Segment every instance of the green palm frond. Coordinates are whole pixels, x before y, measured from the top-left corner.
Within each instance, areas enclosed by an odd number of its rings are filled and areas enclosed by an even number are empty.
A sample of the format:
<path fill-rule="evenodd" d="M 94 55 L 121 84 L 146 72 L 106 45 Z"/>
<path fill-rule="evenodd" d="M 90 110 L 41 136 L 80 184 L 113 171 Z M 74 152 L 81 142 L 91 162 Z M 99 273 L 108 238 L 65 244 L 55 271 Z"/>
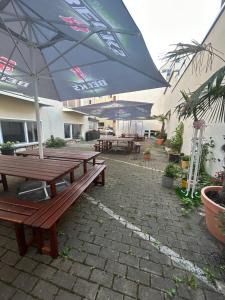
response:
<path fill-rule="evenodd" d="M 199 119 L 203 118 L 211 122 L 213 121 L 218 122 L 225 122 L 225 65 L 216 72 L 194 92 L 188 94 L 182 91 L 182 101 L 176 108 L 177 113 L 180 117 L 187 118 L 191 116 Z"/>

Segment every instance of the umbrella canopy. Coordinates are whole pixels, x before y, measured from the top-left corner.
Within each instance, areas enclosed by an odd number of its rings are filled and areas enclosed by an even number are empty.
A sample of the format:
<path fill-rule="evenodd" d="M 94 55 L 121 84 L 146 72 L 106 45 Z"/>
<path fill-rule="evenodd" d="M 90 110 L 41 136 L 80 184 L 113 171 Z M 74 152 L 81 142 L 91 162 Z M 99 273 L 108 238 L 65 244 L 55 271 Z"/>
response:
<path fill-rule="evenodd" d="M 0 69 L 2 73 L 0 81 L 0 88 L 34 96 L 31 76 L 35 74 L 38 78 L 37 88 L 39 92 L 39 96 L 52 99 L 65 100 L 95 96 L 162 87 L 168 85 L 156 68 L 148 52 L 141 34 L 121 0 L 108 1 L 102 0 L 56 0 L 52 1 L 40 0 L 5 0 L 0 2 Z M 34 54 L 30 55 L 30 48 Z"/>
<path fill-rule="evenodd" d="M 167 83 L 156 68 L 148 52 L 141 34 L 121 0 L 108 1 L 102 0 L 56 0 L 52 1 L 40 0 L 0 0 L 0 89 L 35 96 L 37 124 L 39 141 L 40 157 L 42 157 L 42 143 L 38 99 L 38 95 L 45 98 L 60 100 L 66 100 L 126 92 L 167 86 Z"/>
<path fill-rule="evenodd" d="M 75 109 L 78 111 L 91 115 L 101 118 L 106 118 L 112 120 L 143 120 L 150 119 L 152 105 L 154 105 L 151 103 L 139 102 L 132 101 L 116 100 L 118 101 L 113 101 L 101 103 L 91 105 L 83 106 Z"/>

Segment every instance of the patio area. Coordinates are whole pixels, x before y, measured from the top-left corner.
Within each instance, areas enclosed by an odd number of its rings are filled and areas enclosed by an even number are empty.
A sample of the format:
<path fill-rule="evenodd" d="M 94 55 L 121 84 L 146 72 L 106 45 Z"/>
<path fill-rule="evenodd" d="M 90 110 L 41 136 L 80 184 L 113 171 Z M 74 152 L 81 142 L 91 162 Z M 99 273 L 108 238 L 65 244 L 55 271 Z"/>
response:
<path fill-rule="evenodd" d="M 144 300 L 171 299 L 197 299 L 205 300 L 224 299 L 225 257 L 224 247 L 207 232 L 201 207 L 187 217 L 182 216 L 180 203 L 174 191 L 161 187 L 161 181 L 162 171 L 168 162 L 167 156 L 163 149 L 151 144 L 152 160 L 147 163 L 143 161 L 143 149 L 147 147 L 149 142 L 141 143 L 141 154 L 134 154 L 104 153 L 99 157 L 106 160 L 107 169 L 105 187 L 92 187 L 81 197 L 80 201 L 70 208 L 57 225 L 58 233 L 60 257 L 54 260 L 49 256 L 37 254 L 35 249 L 30 248 L 24 257 L 19 256 L 13 227 L 4 222 L 0 222 L 0 299 L 57 299 L 126 300 L 137 299 Z M 93 144 L 82 143 L 68 145 L 68 147 L 77 147 L 81 150 L 93 150 Z M 16 191 L 16 186 L 21 179 L 10 177 L 8 182 L 12 192 Z M 218 292 L 213 284 L 215 273 L 224 294 Z M 203 269 L 208 280 L 197 280 L 199 268 Z"/>

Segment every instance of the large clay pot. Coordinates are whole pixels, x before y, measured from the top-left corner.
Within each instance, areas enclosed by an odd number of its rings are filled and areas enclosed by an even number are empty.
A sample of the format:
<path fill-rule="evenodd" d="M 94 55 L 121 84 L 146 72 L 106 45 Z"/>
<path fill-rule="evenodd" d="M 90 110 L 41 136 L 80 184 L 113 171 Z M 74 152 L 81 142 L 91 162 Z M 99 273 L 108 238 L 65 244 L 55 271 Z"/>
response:
<path fill-rule="evenodd" d="M 161 145 L 164 143 L 164 139 L 157 138 L 156 140 L 156 144 Z"/>
<path fill-rule="evenodd" d="M 222 189 L 222 187 L 220 186 L 207 186 L 201 190 L 201 199 L 204 204 L 205 211 L 206 217 L 206 223 L 209 231 L 212 235 L 223 243 L 225 244 L 225 236 L 222 232 L 220 226 L 221 226 L 221 222 L 218 218 L 218 214 L 220 213 L 224 213 L 225 212 L 225 208 L 217 204 L 207 197 L 206 194 L 209 190 L 218 191 Z"/>

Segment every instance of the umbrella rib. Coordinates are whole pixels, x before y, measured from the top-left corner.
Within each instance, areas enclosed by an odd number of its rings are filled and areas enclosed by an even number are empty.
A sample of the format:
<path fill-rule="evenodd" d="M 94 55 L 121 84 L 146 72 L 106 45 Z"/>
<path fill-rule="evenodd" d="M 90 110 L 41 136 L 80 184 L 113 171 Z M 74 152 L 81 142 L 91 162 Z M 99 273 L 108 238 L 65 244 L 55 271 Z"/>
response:
<path fill-rule="evenodd" d="M 55 47 L 57 46 L 53 46 L 53 47 L 56 51 L 57 53 L 61 55 L 62 59 L 67 63 L 70 68 L 73 68 L 73 64 L 72 66 L 68 61 L 63 55 L 64 54 L 60 54 L 62 53 Z M 39 30 L 41 29 L 37 28 L 36 29 L 45 37 L 44 33 Z M 97 95 L 97 94 L 94 88 L 91 88 L 96 95 Z M 85 79 L 85 78 L 82 77 L 83 81 L 86 83 L 87 83 Z"/>
<path fill-rule="evenodd" d="M 18 14 L 17 10 L 14 4 L 14 1 L 11 1 L 13 7 L 17 18 L 19 17 Z M 26 38 L 27 40 L 28 38 L 28 37 L 25 30 L 26 26 L 25 25 L 24 31 Z M 23 25 L 19 19 L 18 21 L 20 24 L 23 29 Z"/>
<path fill-rule="evenodd" d="M 10 60 L 16 48 L 18 50 L 24 62 L 30 71 L 31 71 L 25 59 L 18 46 L 18 42 L 20 41 L 15 42 L 11 34 L 11 32 L 7 26 L 6 25 L 6 29 L 9 34 L 10 37 L 14 45 L 14 47 L 9 57 L 9 61 Z M 26 74 L 30 74 L 28 72 L 22 69 L 17 67 L 16 65 L 15 68 L 16 69 L 17 69 L 22 72 Z M 22 28 L 21 34 L 23 33 L 26 27 L 26 23 Z M 1 78 L 4 74 L 4 70 L 5 71 L 7 65 L 6 64 L 3 70 Z M 0 19 L 2 20 L 2 18 L 0 15 Z"/>

